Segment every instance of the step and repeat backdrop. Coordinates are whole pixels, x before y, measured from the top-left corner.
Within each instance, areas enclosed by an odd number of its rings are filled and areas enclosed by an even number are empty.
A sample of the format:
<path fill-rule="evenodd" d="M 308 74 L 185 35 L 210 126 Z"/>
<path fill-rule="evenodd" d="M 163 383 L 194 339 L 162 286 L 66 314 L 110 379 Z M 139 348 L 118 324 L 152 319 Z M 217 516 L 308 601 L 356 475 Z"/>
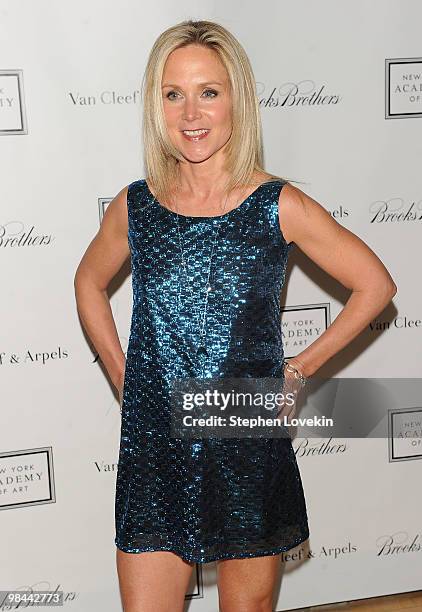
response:
<path fill-rule="evenodd" d="M 422 588 L 422 531 L 421 514 L 422 402 L 417 383 L 410 394 L 399 393 L 393 379 L 418 381 L 421 373 L 422 306 L 419 263 L 421 255 L 422 51 L 419 27 L 422 16 L 421 2 L 407 0 L 299 1 L 224 2 L 219 0 L 144 3 L 76 0 L 56 3 L 45 0 L 0 1 L 0 257 L 2 281 L 0 351 L 1 400 L 0 421 L 0 589 L 63 591 L 65 607 L 76 611 L 121 609 L 115 562 L 114 527 L 114 496 L 121 418 L 116 394 L 79 322 L 72 282 L 77 265 L 98 228 L 109 202 L 125 185 L 144 176 L 141 141 L 141 80 L 151 45 L 162 30 L 187 18 L 215 20 L 231 30 L 245 47 L 253 66 L 261 109 L 267 170 L 286 177 L 321 204 L 340 223 L 361 237 L 385 263 L 399 289 L 391 303 L 364 331 L 359 338 L 320 371 L 320 376 L 369 379 L 359 394 L 345 385 L 336 400 L 364 413 L 368 397 L 379 397 L 377 423 L 388 422 L 387 435 L 356 437 L 295 437 L 293 444 L 304 484 L 311 535 L 307 542 L 284 554 L 277 611 Z M 322 271 L 296 247 L 290 252 L 287 280 L 282 296 L 282 320 L 286 357 L 292 357 L 321 335 L 340 312 L 350 293 Z M 186 598 L 190 611 L 209 612 L 218 609 L 215 564 L 196 564 Z M 129 261 L 110 284 L 109 295 L 122 346 L 127 351 L 132 299 Z"/>

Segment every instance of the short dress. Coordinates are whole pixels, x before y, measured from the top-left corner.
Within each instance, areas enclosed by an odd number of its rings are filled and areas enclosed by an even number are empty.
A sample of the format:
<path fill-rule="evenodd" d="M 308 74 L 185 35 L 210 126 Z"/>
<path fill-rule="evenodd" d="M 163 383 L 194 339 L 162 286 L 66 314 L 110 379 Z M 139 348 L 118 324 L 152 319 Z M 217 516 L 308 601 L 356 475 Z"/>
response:
<path fill-rule="evenodd" d="M 307 511 L 300 473 L 290 437 L 227 438 L 219 437 L 177 438 L 171 435 L 170 424 L 172 380 L 183 377 L 274 377 L 283 378 L 284 355 L 281 324 L 280 294 L 284 283 L 288 254 L 293 243 L 287 244 L 279 225 L 279 195 L 286 181 L 279 179 L 263 182 L 236 208 L 218 216 L 181 216 L 160 204 L 150 191 L 146 179 L 139 179 L 128 185 L 127 202 L 133 302 L 124 380 L 119 454 L 115 493 L 115 545 L 124 552 L 171 551 L 190 562 L 205 563 L 218 560 L 274 555 L 297 546 L 309 537 Z M 207 357 L 197 355 L 198 336 L 203 320 L 203 299 L 210 276 L 210 256 L 217 223 L 219 227 L 214 249 L 205 328 Z"/>

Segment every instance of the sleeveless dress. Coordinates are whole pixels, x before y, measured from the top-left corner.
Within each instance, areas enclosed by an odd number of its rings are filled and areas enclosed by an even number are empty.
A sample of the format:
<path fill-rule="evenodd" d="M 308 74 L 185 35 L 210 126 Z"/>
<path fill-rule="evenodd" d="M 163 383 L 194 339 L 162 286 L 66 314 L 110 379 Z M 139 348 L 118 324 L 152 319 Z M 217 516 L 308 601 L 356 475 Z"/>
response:
<path fill-rule="evenodd" d="M 177 214 L 156 201 L 144 178 L 128 185 L 128 238 L 131 259 L 133 306 L 124 380 L 120 442 L 115 495 L 115 545 L 124 552 L 171 551 L 190 562 L 205 563 L 218 560 L 273 555 L 294 547 L 309 537 L 307 512 L 300 474 L 290 437 L 274 438 L 206 438 L 184 439 L 171 437 L 169 426 L 171 380 L 175 377 L 283 377 L 284 356 L 281 325 L 280 293 L 284 282 L 288 253 L 293 243 L 287 244 L 279 226 L 278 197 L 286 181 L 279 179 L 263 183 L 236 208 L 218 217 L 179 216 L 179 235 L 177 231 Z M 195 354 L 202 317 L 212 239 L 217 223 L 221 223 L 213 257 L 212 278 L 206 321 L 207 366 Z M 188 278 L 182 265 L 179 236 L 182 240 Z"/>

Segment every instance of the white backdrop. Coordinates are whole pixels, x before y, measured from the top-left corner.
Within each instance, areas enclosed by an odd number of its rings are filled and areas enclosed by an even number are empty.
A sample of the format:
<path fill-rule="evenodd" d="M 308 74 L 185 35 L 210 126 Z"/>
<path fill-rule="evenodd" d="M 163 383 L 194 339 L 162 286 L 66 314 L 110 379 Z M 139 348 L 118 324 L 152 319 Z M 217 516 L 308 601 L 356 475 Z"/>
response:
<path fill-rule="evenodd" d="M 334 1 L 263 0 L 259 3 L 215 0 L 191 1 L 143 3 L 105 0 L 50 2 L 43 0 L 0 1 L 0 215 L 0 255 L 2 284 L 0 350 L 1 399 L 0 426 L 1 589 L 63 589 L 67 606 L 78 612 L 120 610 L 114 543 L 114 491 L 118 451 L 120 415 L 116 398 L 81 328 L 74 299 L 73 276 L 81 256 L 97 230 L 105 207 L 123 186 L 144 175 L 140 139 L 140 83 L 149 50 L 162 29 L 189 17 L 219 21 L 238 37 L 252 60 L 260 98 L 267 169 L 294 181 L 375 251 L 390 271 L 399 289 L 392 303 L 354 343 L 318 373 L 338 377 L 420 377 L 422 324 L 419 267 L 421 236 L 421 173 L 422 51 L 420 39 L 421 5 L 417 0 Z M 388 439 L 294 439 L 305 491 L 311 532 L 309 542 L 286 554 L 277 611 L 422 588 L 421 565 L 420 481 L 422 425 L 420 398 L 413 399 L 413 427 L 420 436 L 393 457 Z M 288 284 L 283 294 L 286 356 L 295 355 L 336 317 L 349 294 L 295 248 L 290 256 Z M 215 563 L 198 565 L 187 597 L 191 611 L 216 611 Z M 131 287 L 127 266 L 110 287 L 111 302 L 122 345 L 126 351 L 130 323 Z M 396 410 L 409 408 L 398 396 Z"/>

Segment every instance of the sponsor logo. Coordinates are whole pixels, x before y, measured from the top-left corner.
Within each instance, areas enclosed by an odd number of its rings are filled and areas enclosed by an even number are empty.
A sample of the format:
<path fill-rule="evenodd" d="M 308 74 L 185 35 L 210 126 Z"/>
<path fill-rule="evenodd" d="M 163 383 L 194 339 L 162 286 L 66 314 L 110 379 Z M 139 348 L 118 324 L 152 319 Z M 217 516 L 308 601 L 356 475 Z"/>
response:
<path fill-rule="evenodd" d="M 293 357 L 302 351 L 322 334 L 330 324 L 330 303 L 321 303 L 319 304 L 314 304 L 287 306 L 282 310 L 282 321 L 281 323 L 284 351 L 286 359 Z"/>
<path fill-rule="evenodd" d="M 389 410 L 388 418 L 389 438 L 389 462 L 419 459 L 422 459 L 422 407 L 418 407 L 395 409 Z"/>
<path fill-rule="evenodd" d="M 289 82 L 283 83 L 277 86 L 269 86 L 261 82 L 256 83 L 259 105 L 263 108 L 281 108 L 300 107 L 301 111 L 303 107 L 312 106 L 322 106 L 337 105 L 341 99 L 340 95 L 327 91 L 325 85 L 318 85 L 313 81 L 308 79 L 297 82 Z"/>
<path fill-rule="evenodd" d="M 55 490 L 52 447 L 43 448 L 4 452 L 0 453 L 0 510 L 31 506 L 56 502 Z"/>
<path fill-rule="evenodd" d="M 405 203 L 402 198 L 392 198 L 388 200 L 380 200 L 372 203 L 369 208 L 370 216 L 370 223 L 376 224 L 385 223 L 399 223 L 418 222 L 422 221 L 422 204 L 419 200 L 418 202 Z"/>
<path fill-rule="evenodd" d="M 27 126 L 23 87 L 23 70 L 0 70 L 0 135 L 14 135 L 27 134 Z"/>
<path fill-rule="evenodd" d="M 385 119 L 411 118 L 422 117 L 422 58 L 390 58 L 385 60 Z"/>

